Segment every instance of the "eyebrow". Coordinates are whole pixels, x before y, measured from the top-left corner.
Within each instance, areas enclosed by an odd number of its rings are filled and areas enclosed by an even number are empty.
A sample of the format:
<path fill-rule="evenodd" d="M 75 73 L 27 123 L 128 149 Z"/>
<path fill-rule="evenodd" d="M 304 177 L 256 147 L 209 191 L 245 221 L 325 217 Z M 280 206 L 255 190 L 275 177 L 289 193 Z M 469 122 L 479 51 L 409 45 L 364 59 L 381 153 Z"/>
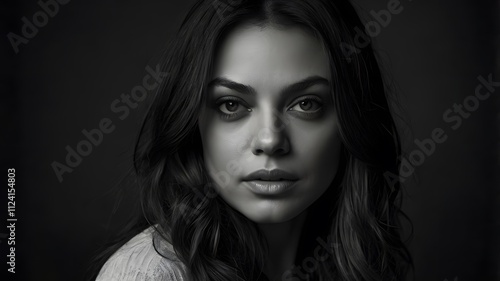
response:
<path fill-rule="evenodd" d="M 310 76 L 298 82 L 285 86 L 281 91 L 280 95 L 285 95 L 302 91 L 307 89 L 315 85 L 324 85 L 328 86 L 330 85 L 329 81 L 325 78 L 320 76 Z M 217 77 L 211 81 L 208 85 L 209 88 L 219 86 L 225 87 L 236 91 L 243 94 L 255 95 L 256 93 L 255 89 L 248 85 L 243 84 L 227 79 L 228 78 Z"/>

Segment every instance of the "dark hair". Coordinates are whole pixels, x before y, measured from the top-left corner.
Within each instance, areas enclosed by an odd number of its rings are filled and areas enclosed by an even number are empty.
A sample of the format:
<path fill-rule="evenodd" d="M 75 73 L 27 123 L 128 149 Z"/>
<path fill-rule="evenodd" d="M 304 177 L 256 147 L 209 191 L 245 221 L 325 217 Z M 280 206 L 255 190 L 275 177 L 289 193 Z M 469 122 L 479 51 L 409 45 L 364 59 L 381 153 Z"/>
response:
<path fill-rule="evenodd" d="M 373 50 L 370 44 L 346 56 L 342 46 L 357 46 L 354 40 L 356 33 L 363 32 L 364 27 L 351 3 L 346 0 L 235 0 L 226 3 L 209 0 L 200 0 L 189 12 L 180 29 L 178 36 L 172 43 L 162 60 L 162 71 L 169 73 L 158 90 L 147 114 L 135 149 L 134 164 L 140 187 L 142 213 L 139 220 L 122 239 L 100 256 L 100 266 L 118 248 L 132 236 L 145 227 L 157 224 L 159 233 L 172 243 L 179 258 L 186 266 L 193 280 L 267 280 L 261 270 L 267 246 L 254 223 L 225 203 L 221 197 L 216 195 L 204 166 L 202 147 L 197 121 L 204 99 L 204 94 L 211 74 L 215 52 L 220 41 L 236 26 L 245 23 L 280 26 L 298 25 L 308 30 L 323 42 L 330 60 L 332 91 L 342 142 L 341 168 L 330 188 L 310 207 L 295 262 L 301 264 L 304 258 L 312 256 L 320 237 L 329 245 L 321 249 L 323 256 L 328 256 L 316 269 L 308 273 L 310 280 L 404 280 L 411 264 L 411 257 L 401 237 L 402 229 L 399 220 L 401 216 L 399 182 L 390 182 L 385 175 L 397 176 L 401 153 L 399 136 L 392 116 L 385 85 Z"/>

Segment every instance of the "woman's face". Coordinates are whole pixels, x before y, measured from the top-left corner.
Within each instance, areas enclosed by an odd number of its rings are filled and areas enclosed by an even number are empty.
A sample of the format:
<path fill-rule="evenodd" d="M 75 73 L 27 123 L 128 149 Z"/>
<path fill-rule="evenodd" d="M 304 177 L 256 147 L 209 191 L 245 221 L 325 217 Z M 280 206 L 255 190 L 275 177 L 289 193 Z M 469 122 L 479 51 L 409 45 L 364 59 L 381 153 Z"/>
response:
<path fill-rule="evenodd" d="M 341 141 L 331 93 L 329 61 L 320 41 L 301 28 L 295 27 L 277 29 L 272 27 L 261 28 L 249 25 L 237 28 L 225 38 L 215 59 L 215 67 L 212 79 L 207 90 L 207 100 L 199 118 L 199 127 L 202 139 L 205 164 L 219 194 L 232 207 L 256 223 L 280 223 L 294 218 L 306 209 L 326 191 L 335 176 L 339 161 Z"/>

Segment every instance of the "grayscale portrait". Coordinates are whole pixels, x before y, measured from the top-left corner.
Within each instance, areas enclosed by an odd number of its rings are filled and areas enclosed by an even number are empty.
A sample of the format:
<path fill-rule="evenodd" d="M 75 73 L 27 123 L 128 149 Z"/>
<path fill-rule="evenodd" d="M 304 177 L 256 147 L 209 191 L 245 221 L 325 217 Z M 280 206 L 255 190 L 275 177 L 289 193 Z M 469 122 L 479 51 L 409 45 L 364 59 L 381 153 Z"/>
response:
<path fill-rule="evenodd" d="M 269 0 L 109 1 L 82 4 L 75 1 L 42 0 L 28 7 L 12 4 L 13 16 L 5 37 L 14 58 L 6 62 L 19 68 L 16 75 L 36 81 L 27 85 L 10 82 L 24 108 L 8 116 L 24 116 L 15 122 L 20 158 L 11 153 L 6 157 L 9 185 L 7 201 L 19 200 L 18 209 L 8 208 L 7 227 L 0 238 L 7 257 L 7 280 L 35 280 L 306 281 L 500 280 L 500 193 L 498 189 L 499 100 L 495 91 L 500 85 L 494 59 L 498 37 L 498 3 L 489 0 L 483 6 L 469 1 L 437 2 L 410 0 L 365 1 L 343 0 Z"/>

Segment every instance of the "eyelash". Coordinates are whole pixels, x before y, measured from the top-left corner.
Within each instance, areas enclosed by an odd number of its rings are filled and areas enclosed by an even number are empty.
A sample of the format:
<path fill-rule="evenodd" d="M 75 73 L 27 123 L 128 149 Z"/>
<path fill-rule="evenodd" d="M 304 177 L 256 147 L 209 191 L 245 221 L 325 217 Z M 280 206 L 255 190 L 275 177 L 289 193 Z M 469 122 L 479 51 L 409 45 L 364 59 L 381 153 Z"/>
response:
<path fill-rule="evenodd" d="M 323 102 L 319 97 L 310 95 L 298 98 L 286 111 L 290 113 L 304 119 L 313 119 L 318 117 L 322 114 L 323 110 Z M 245 114 L 251 111 L 251 109 L 246 102 L 241 99 L 237 97 L 231 96 L 220 97 L 216 102 L 216 109 L 223 120 L 234 120 L 238 119 L 240 115 Z M 230 114 L 225 113 L 220 110 L 220 106 L 228 102 L 234 102 L 242 106 L 246 107 L 247 110 Z M 319 108 L 312 112 L 304 112 L 293 110 L 291 109 L 296 106 L 302 101 L 310 101 L 314 102 L 318 104 Z"/>
<path fill-rule="evenodd" d="M 323 110 L 323 105 L 322 101 L 319 97 L 315 96 L 303 96 L 305 97 L 301 97 L 297 100 L 294 103 L 287 111 L 295 115 L 299 115 L 299 117 L 306 119 L 313 119 L 320 116 L 322 114 Z M 291 109 L 304 101 L 310 101 L 314 102 L 318 104 L 319 108 L 312 112 L 301 112 Z"/>
<path fill-rule="evenodd" d="M 219 109 L 221 105 L 225 104 L 228 102 L 234 102 L 245 107 L 249 110 L 249 106 L 241 99 L 236 97 L 229 96 L 225 96 L 227 97 L 222 97 L 217 100 L 216 104 L 216 108 L 219 113 L 221 118 L 224 120 L 233 120 L 238 118 L 242 113 L 240 112 L 229 114 L 223 112 Z"/>

